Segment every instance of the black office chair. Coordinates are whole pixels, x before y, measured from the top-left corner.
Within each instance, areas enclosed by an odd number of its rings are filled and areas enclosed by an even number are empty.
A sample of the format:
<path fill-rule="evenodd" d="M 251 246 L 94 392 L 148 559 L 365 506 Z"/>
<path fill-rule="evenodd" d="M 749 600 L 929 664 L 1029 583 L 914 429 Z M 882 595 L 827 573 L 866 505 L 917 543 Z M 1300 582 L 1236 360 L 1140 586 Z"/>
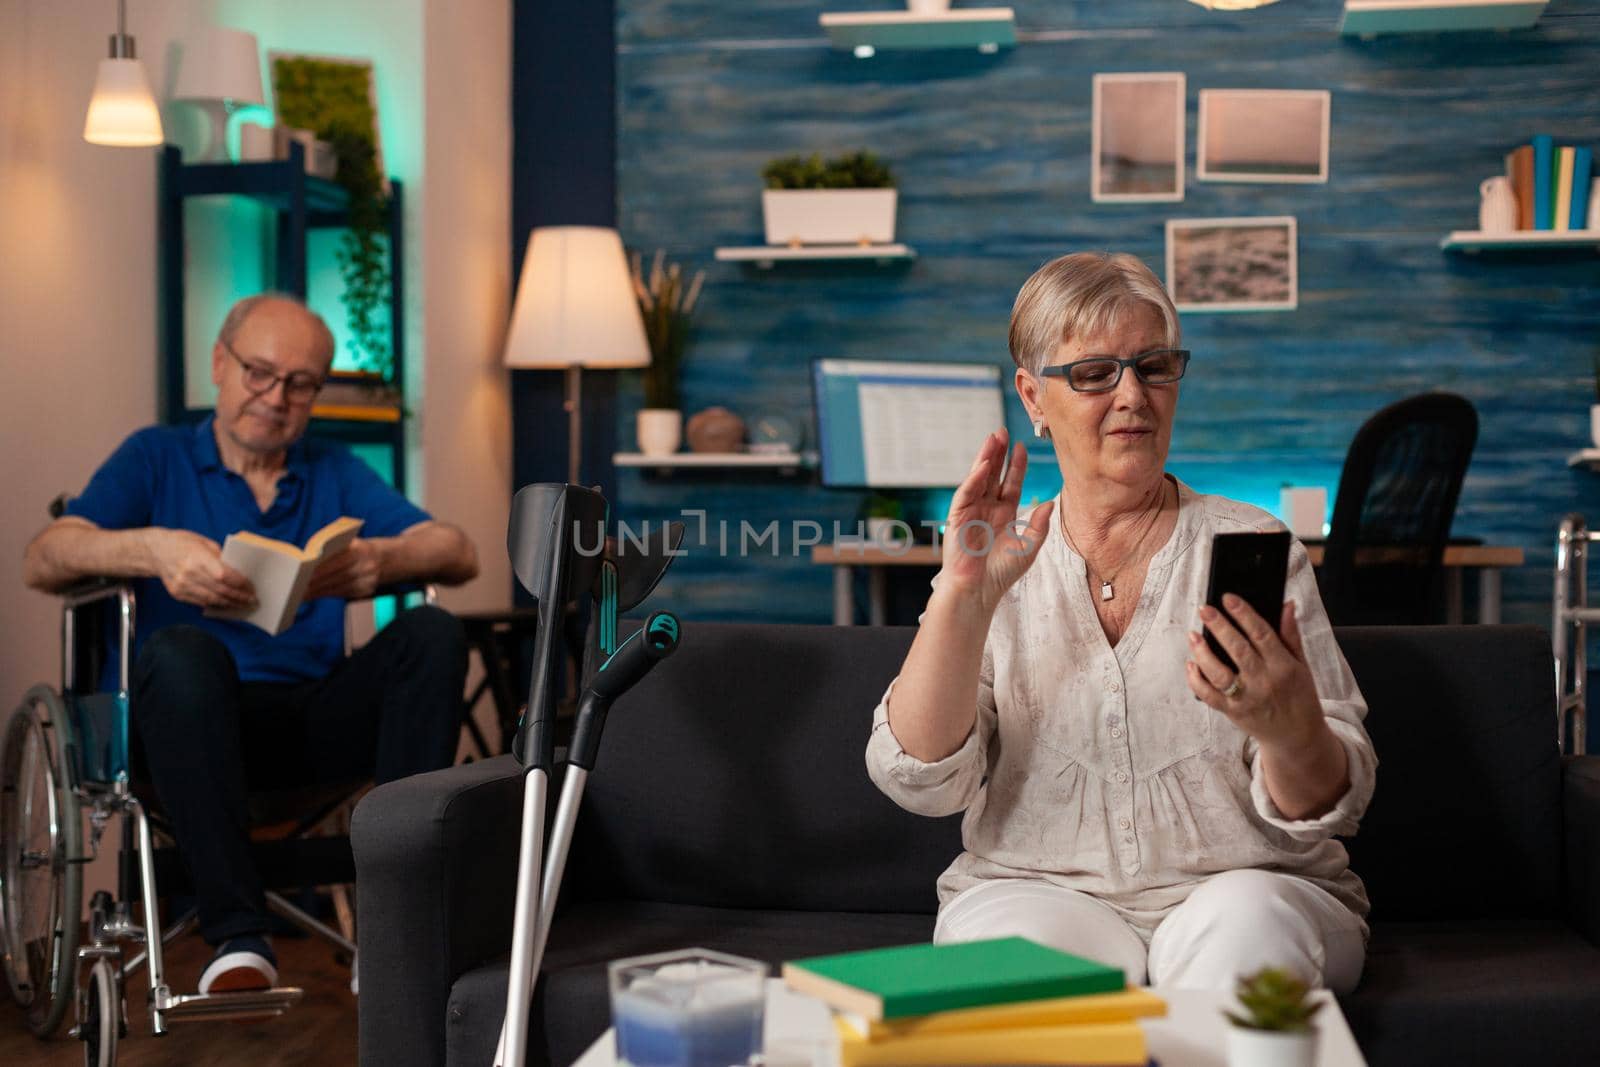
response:
<path fill-rule="evenodd" d="M 1476 441 L 1478 420 L 1472 404 L 1460 396 L 1441 392 L 1418 395 L 1387 406 L 1367 420 L 1353 439 L 1341 477 L 1319 580 L 1323 602 L 1334 625 L 1431 624 L 1444 622 L 1445 609 L 1443 556 L 1464 477 Z"/>

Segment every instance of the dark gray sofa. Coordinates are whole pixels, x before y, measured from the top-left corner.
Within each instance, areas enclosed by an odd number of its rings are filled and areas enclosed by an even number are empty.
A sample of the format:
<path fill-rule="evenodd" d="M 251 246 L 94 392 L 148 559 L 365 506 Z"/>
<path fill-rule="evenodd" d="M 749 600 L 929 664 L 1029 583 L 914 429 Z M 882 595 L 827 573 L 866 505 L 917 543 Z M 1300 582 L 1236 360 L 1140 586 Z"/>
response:
<path fill-rule="evenodd" d="M 697 945 L 770 960 L 925 939 L 932 933 L 935 878 L 960 848 L 958 817 L 934 820 L 907 814 L 882 797 L 865 777 L 863 750 L 871 710 L 903 659 L 915 630 L 688 623 L 682 648 L 614 709 L 586 795 L 533 1013 L 530 1062 L 567 1067 L 608 1024 L 604 963 L 625 955 Z M 1361 986 L 1341 1004 L 1371 1064 L 1600 1063 L 1600 756 L 1562 759 L 1555 746 L 1553 675 L 1547 635 L 1533 627 L 1345 628 L 1337 636 L 1372 708 L 1367 721 L 1381 760 L 1377 794 L 1350 852 L 1374 903 L 1369 959 Z M 503 1010 L 521 790 L 517 766 L 504 757 L 384 785 L 364 799 L 353 819 L 361 940 L 360 1048 L 363 1065 L 488 1065 Z"/>

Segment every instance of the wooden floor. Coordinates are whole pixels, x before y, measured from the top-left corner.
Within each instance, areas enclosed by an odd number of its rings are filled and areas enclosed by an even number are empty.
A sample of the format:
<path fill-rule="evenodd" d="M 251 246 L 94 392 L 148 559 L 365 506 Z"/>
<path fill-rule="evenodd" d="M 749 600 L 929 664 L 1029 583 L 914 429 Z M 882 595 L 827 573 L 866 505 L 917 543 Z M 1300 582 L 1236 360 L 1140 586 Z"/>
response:
<path fill-rule="evenodd" d="M 306 997 L 286 1015 L 271 1021 L 247 1023 L 224 1021 L 193 1022 L 170 1027 L 167 1036 L 152 1037 L 146 1005 L 146 976 L 143 970 L 129 983 L 127 999 L 129 1034 L 119 1043 L 117 1064 L 131 1067 L 187 1067 L 204 1064 L 238 1064 L 253 1067 L 316 1067 L 354 1064 L 357 1059 L 357 999 L 349 992 L 349 970 L 335 961 L 332 947 L 317 938 L 274 938 L 282 984 L 303 988 Z M 0 991 L 0 1064 L 34 1067 L 65 1067 L 84 1064 L 83 1045 L 66 1035 L 73 1022 L 72 1012 L 55 1037 L 43 1043 L 27 1032 L 19 1009 Z M 167 947 L 167 982 L 176 993 L 193 992 L 210 950 L 198 936 L 189 935 Z"/>

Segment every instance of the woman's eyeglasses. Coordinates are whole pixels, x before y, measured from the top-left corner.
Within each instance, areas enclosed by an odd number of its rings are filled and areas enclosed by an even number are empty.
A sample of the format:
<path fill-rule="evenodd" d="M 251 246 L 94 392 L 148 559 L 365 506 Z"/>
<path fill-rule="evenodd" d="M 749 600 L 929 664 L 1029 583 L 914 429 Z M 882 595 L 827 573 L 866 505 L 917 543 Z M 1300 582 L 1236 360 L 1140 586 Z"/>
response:
<path fill-rule="evenodd" d="M 324 380 L 320 377 L 301 372 L 279 374 L 270 368 L 247 361 L 234 351 L 228 343 L 222 342 L 222 347 L 241 366 L 243 384 L 252 397 L 270 392 L 279 382 L 283 382 L 285 399 L 290 403 L 303 404 L 312 400 L 323 386 Z"/>
<path fill-rule="evenodd" d="M 1107 356 L 1094 356 L 1061 365 L 1048 366 L 1039 371 L 1042 376 L 1064 378 L 1074 391 L 1088 393 L 1106 392 L 1115 389 L 1120 381 L 1124 368 L 1132 368 L 1140 382 L 1149 385 L 1171 384 L 1183 378 L 1190 358 L 1189 349 L 1155 349 L 1124 359 Z"/>

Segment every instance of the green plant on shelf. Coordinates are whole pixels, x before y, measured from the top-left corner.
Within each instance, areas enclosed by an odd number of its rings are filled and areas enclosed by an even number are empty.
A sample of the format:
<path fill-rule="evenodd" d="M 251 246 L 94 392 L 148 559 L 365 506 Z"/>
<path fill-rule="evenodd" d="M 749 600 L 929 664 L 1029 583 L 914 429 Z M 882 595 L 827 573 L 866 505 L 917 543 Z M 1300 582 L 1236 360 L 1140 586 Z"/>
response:
<path fill-rule="evenodd" d="M 1312 1017 L 1321 1009 L 1322 1003 L 1311 1000 L 1309 985 L 1283 970 L 1269 967 L 1239 978 L 1236 987 L 1236 997 L 1246 1011 L 1244 1015 L 1229 1011 L 1223 1012 L 1234 1025 L 1247 1029 L 1280 1032 L 1302 1032 L 1310 1030 Z"/>
<path fill-rule="evenodd" d="M 643 319 L 646 337 L 651 353 L 651 362 L 643 371 L 644 407 L 654 409 L 678 409 L 680 405 L 679 378 L 682 359 L 690 337 L 693 315 L 703 286 L 704 270 L 698 271 L 687 282 L 681 264 L 666 262 L 663 250 L 657 249 L 647 275 L 639 252 L 631 254 L 632 281 Z"/>
<path fill-rule="evenodd" d="M 288 127 L 313 130 L 318 138 L 331 142 L 337 159 L 336 182 L 348 192 L 348 228 L 335 254 L 344 285 L 342 298 L 354 349 L 355 367 L 393 377 L 388 317 L 398 311 L 387 307 L 390 281 L 387 259 L 389 208 L 378 163 L 375 114 L 370 95 L 371 66 L 364 62 L 298 57 L 275 57 L 273 64 L 273 82 L 279 121 Z"/>
<path fill-rule="evenodd" d="M 818 153 L 805 157 L 797 155 L 775 158 L 766 165 L 762 175 L 767 189 L 808 189 L 893 188 L 895 183 L 891 171 L 875 156 L 865 151 L 858 151 L 824 161 Z"/>

